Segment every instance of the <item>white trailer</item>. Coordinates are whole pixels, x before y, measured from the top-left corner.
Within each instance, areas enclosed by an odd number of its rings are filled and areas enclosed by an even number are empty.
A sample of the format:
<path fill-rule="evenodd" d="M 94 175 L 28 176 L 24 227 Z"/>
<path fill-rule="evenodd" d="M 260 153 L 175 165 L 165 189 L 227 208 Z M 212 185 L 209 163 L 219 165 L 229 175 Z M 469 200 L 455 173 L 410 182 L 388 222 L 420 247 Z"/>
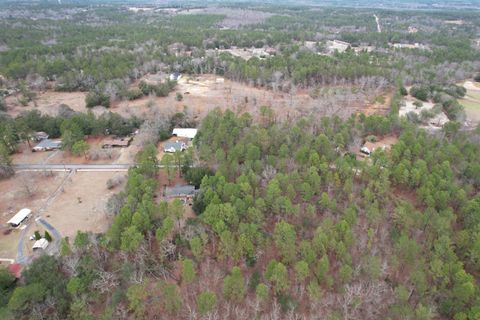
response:
<path fill-rule="evenodd" d="M 25 208 L 23 209 L 22 209 L 10 219 L 7 223 L 11 225 L 11 226 L 15 228 L 19 226 L 31 213 L 32 211 L 29 209 Z"/>

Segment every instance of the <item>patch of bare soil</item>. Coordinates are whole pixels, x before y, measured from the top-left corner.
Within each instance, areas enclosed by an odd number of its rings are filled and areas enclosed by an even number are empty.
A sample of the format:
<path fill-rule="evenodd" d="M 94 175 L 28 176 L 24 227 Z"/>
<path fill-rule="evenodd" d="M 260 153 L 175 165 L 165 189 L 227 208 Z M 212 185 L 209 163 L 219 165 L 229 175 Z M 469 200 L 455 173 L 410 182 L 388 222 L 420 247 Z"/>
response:
<path fill-rule="evenodd" d="M 367 115 L 380 114 L 384 115 L 388 113 L 390 110 L 391 101 L 393 94 L 394 93 L 389 92 L 384 95 L 380 97 L 383 97 L 383 101 L 376 101 L 373 103 L 367 105 L 365 109 L 361 111 Z"/>
<path fill-rule="evenodd" d="M 106 184 L 108 180 L 118 175 L 125 175 L 125 173 L 105 172 L 78 172 L 72 177 L 72 181 L 66 184 L 63 191 L 46 211 L 43 216 L 50 223 L 58 230 L 63 237 L 67 236 L 74 237 L 78 231 L 90 231 L 96 233 L 105 232 L 109 227 L 110 219 L 106 211 L 106 205 L 109 198 L 114 194 L 122 190 L 123 186 L 118 186 L 114 189 L 108 190 Z"/>
<path fill-rule="evenodd" d="M 86 112 L 85 100 L 86 94 L 85 92 L 58 92 L 49 90 L 42 92 L 38 92 L 36 98 L 25 106 L 21 105 L 16 96 L 10 96 L 6 98 L 6 102 L 9 115 L 16 116 L 24 111 L 39 110 L 41 113 L 56 116 L 60 105 L 63 104 L 67 105 L 72 109 L 78 112 Z"/>

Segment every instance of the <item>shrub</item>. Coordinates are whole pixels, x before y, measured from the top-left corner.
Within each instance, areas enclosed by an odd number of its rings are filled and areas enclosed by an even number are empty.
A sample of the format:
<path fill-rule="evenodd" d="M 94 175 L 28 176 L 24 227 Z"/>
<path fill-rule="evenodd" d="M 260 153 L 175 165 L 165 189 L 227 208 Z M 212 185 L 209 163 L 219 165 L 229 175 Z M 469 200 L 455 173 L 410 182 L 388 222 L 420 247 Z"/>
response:
<path fill-rule="evenodd" d="M 85 99 L 87 109 L 88 108 L 92 108 L 96 106 L 103 106 L 107 108 L 111 107 L 110 106 L 110 98 L 106 95 L 102 93 L 98 92 L 89 92 L 86 97 L 86 101 Z"/>
<path fill-rule="evenodd" d="M 210 312 L 215 308 L 217 301 L 216 294 L 208 290 L 203 292 L 197 297 L 197 302 L 198 310 L 200 314 L 204 315 Z"/>
<path fill-rule="evenodd" d="M 142 97 L 144 93 L 139 88 L 136 88 L 128 90 L 126 95 L 128 100 L 134 100 L 138 99 Z"/>
<path fill-rule="evenodd" d="M 410 94 L 414 97 L 422 101 L 427 101 L 429 97 L 429 92 L 428 88 L 421 86 L 423 87 L 417 86 L 415 86 L 410 89 Z"/>
<path fill-rule="evenodd" d="M 480 73 L 478 74 L 474 77 L 474 79 L 476 82 L 480 82 Z"/>

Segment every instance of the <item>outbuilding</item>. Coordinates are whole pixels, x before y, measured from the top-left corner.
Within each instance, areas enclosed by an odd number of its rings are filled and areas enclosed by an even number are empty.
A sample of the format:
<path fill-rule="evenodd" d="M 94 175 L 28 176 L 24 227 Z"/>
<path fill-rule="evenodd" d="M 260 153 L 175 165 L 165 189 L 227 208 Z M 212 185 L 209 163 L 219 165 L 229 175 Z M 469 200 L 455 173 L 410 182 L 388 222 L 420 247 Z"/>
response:
<path fill-rule="evenodd" d="M 180 137 L 183 138 L 194 139 L 195 135 L 196 136 L 198 129 L 194 128 L 174 128 L 172 134 L 174 136 Z"/>
<path fill-rule="evenodd" d="M 22 209 L 10 219 L 7 223 L 11 225 L 11 226 L 15 228 L 19 226 L 24 220 L 28 218 L 32 211 L 29 209 L 26 208 Z"/>
<path fill-rule="evenodd" d="M 32 248 L 35 251 L 41 250 L 45 250 L 48 247 L 49 243 L 45 238 L 40 238 L 42 239 L 37 240 L 34 244 Z"/>
<path fill-rule="evenodd" d="M 128 147 L 133 139 L 132 135 L 127 137 L 118 137 L 109 139 L 103 142 L 102 148 L 124 148 Z"/>
<path fill-rule="evenodd" d="M 46 132 L 40 131 L 36 132 L 34 132 L 31 137 L 32 139 L 33 140 L 39 142 L 41 141 L 49 138 L 49 136 Z"/>

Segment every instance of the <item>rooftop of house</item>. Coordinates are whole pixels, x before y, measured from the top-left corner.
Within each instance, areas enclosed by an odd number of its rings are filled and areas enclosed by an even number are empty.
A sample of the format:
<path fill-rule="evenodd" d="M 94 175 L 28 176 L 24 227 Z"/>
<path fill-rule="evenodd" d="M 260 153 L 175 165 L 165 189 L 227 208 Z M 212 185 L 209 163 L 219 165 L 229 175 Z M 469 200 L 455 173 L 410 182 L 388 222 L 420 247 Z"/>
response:
<path fill-rule="evenodd" d="M 60 148 L 61 144 L 61 140 L 55 140 L 45 139 L 41 141 L 33 148 L 41 148 L 46 149 L 50 148 L 52 149 L 56 148 Z"/>
<path fill-rule="evenodd" d="M 165 190 L 165 196 L 168 197 L 176 197 L 189 196 L 193 196 L 197 191 L 193 185 L 176 185 L 173 187 L 169 187 L 167 186 Z"/>
<path fill-rule="evenodd" d="M 174 149 L 180 151 L 185 148 L 186 148 L 186 144 L 182 142 L 178 141 L 174 142 L 169 142 L 165 143 L 164 148 L 164 150 L 169 150 L 173 148 Z"/>

